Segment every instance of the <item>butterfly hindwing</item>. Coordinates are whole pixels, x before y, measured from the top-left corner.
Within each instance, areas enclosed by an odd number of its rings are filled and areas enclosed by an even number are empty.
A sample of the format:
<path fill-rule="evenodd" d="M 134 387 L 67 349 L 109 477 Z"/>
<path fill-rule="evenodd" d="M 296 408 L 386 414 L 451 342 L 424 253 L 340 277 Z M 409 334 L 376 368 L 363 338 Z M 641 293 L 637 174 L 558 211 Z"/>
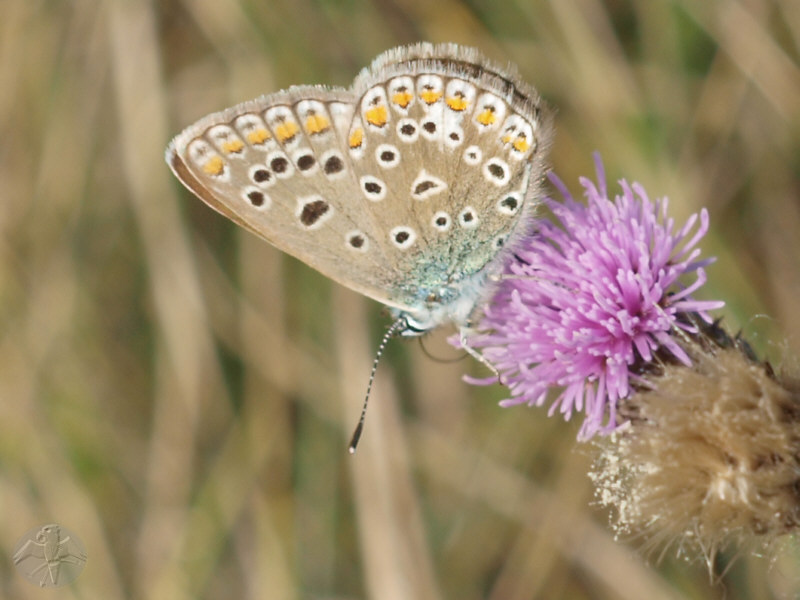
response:
<path fill-rule="evenodd" d="M 531 206 L 538 181 L 530 182 L 531 170 L 541 171 L 542 143 L 549 138 L 549 123 L 541 121 L 538 95 L 516 77 L 493 66 L 474 51 L 453 45 L 432 47 L 424 45 L 387 52 L 358 76 L 353 88 L 361 92 L 351 133 L 362 143 L 350 153 L 365 194 L 375 193 L 384 236 L 381 240 L 395 270 L 390 281 L 390 296 L 417 307 L 446 287 L 455 286 L 487 267 L 499 254 L 510 236 L 521 234 L 526 227 L 518 227 Z"/>

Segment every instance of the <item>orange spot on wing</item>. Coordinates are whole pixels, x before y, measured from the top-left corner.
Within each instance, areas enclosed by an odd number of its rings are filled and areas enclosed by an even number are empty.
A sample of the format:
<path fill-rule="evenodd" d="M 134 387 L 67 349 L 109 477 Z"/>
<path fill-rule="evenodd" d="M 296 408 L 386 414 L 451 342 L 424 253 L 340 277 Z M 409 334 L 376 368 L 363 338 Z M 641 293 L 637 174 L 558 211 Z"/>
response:
<path fill-rule="evenodd" d="M 356 128 L 352 133 L 349 138 L 349 146 L 353 149 L 358 148 L 362 145 L 364 132 L 362 128 Z"/>
<path fill-rule="evenodd" d="M 412 94 L 406 91 L 395 93 L 392 97 L 392 102 L 402 108 L 406 108 L 410 103 L 413 98 Z"/>
<path fill-rule="evenodd" d="M 271 134 L 264 128 L 259 128 L 259 129 L 252 131 L 247 134 L 247 140 L 252 144 L 258 145 L 271 138 Z"/>
<path fill-rule="evenodd" d="M 207 160 L 202 167 L 204 172 L 208 175 L 214 176 L 218 176 L 222 174 L 224 170 L 224 163 L 223 159 L 219 156 L 214 156 Z"/>
<path fill-rule="evenodd" d="M 492 125 L 496 120 L 495 111 L 487 108 L 478 115 L 476 119 L 479 123 L 485 126 Z"/>
<path fill-rule="evenodd" d="M 530 145 L 528 141 L 525 137 L 521 136 L 514 141 L 512 145 L 515 150 L 519 152 L 523 153 L 529 149 Z"/>
<path fill-rule="evenodd" d="M 462 96 L 457 95 L 452 97 L 447 98 L 446 101 L 448 107 L 455 111 L 459 112 L 463 111 L 467 108 L 468 104 L 467 100 Z"/>
<path fill-rule="evenodd" d="M 430 89 L 424 89 L 420 94 L 420 98 L 427 104 L 432 104 L 438 101 L 442 96 L 442 92 L 437 91 Z"/>
<path fill-rule="evenodd" d="M 310 114 L 306 120 L 305 125 L 306 131 L 311 135 L 323 133 L 330 128 L 330 121 L 325 116 L 317 114 Z"/>
<path fill-rule="evenodd" d="M 378 105 L 380 106 L 375 106 L 367 110 L 365 114 L 365 118 L 368 123 L 377 127 L 383 127 L 387 121 L 387 109 L 385 105 Z"/>
<path fill-rule="evenodd" d="M 234 139 L 222 143 L 222 149 L 226 154 L 235 153 L 239 153 L 243 149 L 244 145 L 242 141 L 238 139 Z"/>
<path fill-rule="evenodd" d="M 277 126 L 275 129 L 275 134 L 279 142 L 286 142 L 293 139 L 299 130 L 298 125 L 293 121 L 285 121 Z"/>

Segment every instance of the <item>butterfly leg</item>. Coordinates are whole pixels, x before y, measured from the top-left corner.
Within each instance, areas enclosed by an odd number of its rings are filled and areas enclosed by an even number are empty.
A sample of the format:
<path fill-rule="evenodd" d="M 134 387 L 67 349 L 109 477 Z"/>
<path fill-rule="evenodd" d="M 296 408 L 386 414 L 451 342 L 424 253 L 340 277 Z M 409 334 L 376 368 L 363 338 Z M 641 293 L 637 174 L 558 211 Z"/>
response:
<path fill-rule="evenodd" d="M 473 331 L 471 327 L 459 327 L 459 339 L 461 347 L 472 357 L 491 370 L 494 375 L 497 379 L 498 383 L 502 384 L 503 382 L 500 374 L 496 368 L 480 353 L 469 345 L 468 342 L 469 333 Z"/>

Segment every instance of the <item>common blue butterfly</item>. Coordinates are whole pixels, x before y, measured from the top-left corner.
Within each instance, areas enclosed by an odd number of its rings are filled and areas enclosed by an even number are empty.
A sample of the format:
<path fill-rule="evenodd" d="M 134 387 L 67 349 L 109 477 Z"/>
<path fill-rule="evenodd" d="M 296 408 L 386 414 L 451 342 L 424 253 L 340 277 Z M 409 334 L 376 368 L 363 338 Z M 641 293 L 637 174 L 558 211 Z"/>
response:
<path fill-rule="evenodd" d="M 500 68 L 473 49 L 450 44 L 421 43 L 386 51 L 358 75 L 350 89 L 300 85 L 206 116 L 175 137 L 166 150 L 166 161 L 183 184 L 218 212 L 336 281 L 390 307 L 397 319 L 384 340 L 394 334 L 418 335 L 448 321 L 464 329 L 512 254 L 516 240 L 529 232 L 552 130 L 550 114 L 535 89 L 522 81 L 514 68 Z"/>

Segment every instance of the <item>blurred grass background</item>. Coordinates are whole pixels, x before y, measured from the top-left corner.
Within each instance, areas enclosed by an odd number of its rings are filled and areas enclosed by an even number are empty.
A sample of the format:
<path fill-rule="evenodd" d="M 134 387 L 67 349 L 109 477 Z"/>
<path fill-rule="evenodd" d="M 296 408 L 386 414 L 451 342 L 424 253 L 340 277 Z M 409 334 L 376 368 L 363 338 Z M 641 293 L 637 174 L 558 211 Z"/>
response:
<path fill-rule="evenodd" d="M 726 299 L 725 320 L 734 331 L 741 328 L 763 357 L 796 365 L 800 343 L 800 68 L 800 2 L 782 1 L 600 0 L 363 0 L 193 1 L 3 0 L 0 22 L 0 593 L 3 598 L 200 598 L 555 599 L 800 598 L 800 554 L 793 539 L 773 558 L 740 556 L 713 586 L 703 563 L 669 555 L 655 566 L 636 553 L 636 543 L 615 542 L 604 514 L 594 509 L 587 476 L 592 448 L 574 443 L 578 424 L 547 418 L 545 409 L 498 409 L 502 388 L 470 388 L 459 379 L 473 361 L 436 362 L 416 343 L 392 343 L 381 365 L 361 446 L 354 458 L 345 453 L 379 337 L 388 320 L 378 305 L 328 281 L 232 225 L 181 189 L 163 162 L 163 149 L 173 134 L 208 112 L 298 83 L 348 86 L 359 69 L 388 47 L 425 39 L 474 45 L 499 62 L 513 61 L 559 112 L 551 165 L 575 192 L 578 176 L 593 174 L 592 151 L 602 152 L 610 182 L 624 176 L 642 182 L 652 196 L 669 195 L 672 215 L 679 221 L 706 205 L 713 227 L 702 248 L 718 257 L 703 296 Z M 71 587 L 42 592 L 15 572 L 9 558 L 19 535 L 46 522 L 61 523 L 82 537 L 90 556 L 85 571 Z M 453 359 L 441 332 L 424 341 L 429 355 Z M 721 573 L 735 555 L 733 551 L 718 560 Z"/>

